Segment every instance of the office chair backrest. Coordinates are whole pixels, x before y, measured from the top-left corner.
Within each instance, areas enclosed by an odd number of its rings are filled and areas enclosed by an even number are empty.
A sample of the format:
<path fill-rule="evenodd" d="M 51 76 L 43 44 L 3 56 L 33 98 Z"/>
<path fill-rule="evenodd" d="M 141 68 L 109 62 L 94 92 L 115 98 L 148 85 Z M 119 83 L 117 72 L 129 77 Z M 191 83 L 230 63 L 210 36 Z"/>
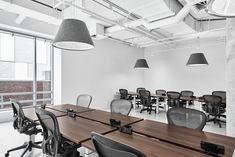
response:
<path fill-rule="evenodd" d="M 140 90 L 139 92 L 140 94 L 141 104 L 145 105 L 143 106 L 147 106 L 151 105 L 151 95 L 150 91 L 146 90 Z"/>
<path fill-rule="evenodd" d="M 110 105 L 111 112 L 118 113 L 125 115 L 129 115 L 132 105 L 130 101 L 129 100 L 119 99 L 115 99 L 117 100 L 113 100 Z"/>
<path fill-rule="evenodd" d="M 140 90 L 147 90 L 143 87 L 140 87 L 136 89 L 136 93 L 139 93 Z"/>
<path fill-rule="evenodd" d="M 168 106 L 173 107 L 180 107 L 180 100 L 179 102 L 180 97 L 180 93 L 179 92 L 169 91 L 167 93 L 168 101 L 167 99 L 168 103 L 167 101 L 168 105 Z"/>
<path fill-rule="evenodd" d="M 214 91 L 213 90 L 212 95 L 220 96 L 222 99 L 222 101 L 226 101 L 226 92 L 224 91 Z"/>
<path fill-rule="evenodd" d="M 14 120 L 13 125 L 14 129 L 18 130 L 20 133 L 24 132 L 26 123 L 26 121 L 22 107 L 22 104 L 13 99 L 10 99 L 12 106 L 13 110 L 13 114 Z"/>
<path fill-rule="evenodd" d="M 203 98 L 205 102 L 205 106 L 204 110 L 208 113 L 212 115 L 216 115 L 220 113 L 219 107 L 220 107 L 222 100 L 223 99 L 219 96 L 213 95 L 203 95 Z"/>
<path fill-rule="evenodd" d="M 202 112 L 198 110 L 187 108 L 172 108 L 168 110 L 167 113 L 168 124 L 172 125 L 181 126 L 185 127 L 199 130 L 203 130 L 204 126 L 205 126 L 206 122 L 207 119 L 205 114 Z"/>
<path fill-rule="evenodd" d="M 192 91 L 188 91 L 184 90 L 186 91 L 181 91 L 181 96 L 184 96 L 189 97 L 194 95 L 194 92 Z"/>
<path fill-rule="evenodd" d="M 40 122 L 43 129 L 43 144 L 42 142 L 43 153 L 49 155 L 57 157 L 57 156 L 59 152 L 61 141 L 61 135 L 59 129 L 59 125 L 57 120 L 54 114 L 46 110 L 40 108 L 36 108 L 36 114 Z"/>
<path fill-rule="evenodd" d="M 102 135 L 92 132 L 91 135 L 93 143 L 99 156 L 100 157 L 147 157 L 145 154 L 134 148 L 130 146 L 120 143 L 109 138 L 105 137 Z"/>
<path fill-rule="evenodd" d="M 77 97 L 76 105 L 83 106 L 84 107 L 88 107 L 88 109 L 90 105 L 92 100 L 92 96 L 87 94 L 82 94 Z"/>
<path fill-rule="evenodd" d="M 158 95 L 162 95 L 162 96 L 166 95 L 166 90 L 161 89 L 157 89 L 159 90 L 156 90 L 156 94 Z"/>
<path fill-rule="evenodd" d="M 120 99 L 128 99 L 128 90 L 126 89 L 119 89 L 119 92 L 121 96 L 120 95 Z"/>
<path fill-rule="evenodd" d="M 157 89 L 159 90 L 156 90 L 156 95 L 166 96 L 166 90 L 161 89 Z M 165 99 L 162 97 L 160 97 L 159 100 L 159 102 L 163 102 Z"/>

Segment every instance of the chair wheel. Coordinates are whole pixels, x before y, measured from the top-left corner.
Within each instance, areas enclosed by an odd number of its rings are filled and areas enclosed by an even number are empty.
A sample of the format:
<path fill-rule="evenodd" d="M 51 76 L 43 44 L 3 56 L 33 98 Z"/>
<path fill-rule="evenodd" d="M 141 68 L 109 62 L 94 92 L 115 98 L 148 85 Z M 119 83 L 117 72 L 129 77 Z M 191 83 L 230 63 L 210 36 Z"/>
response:
<path fill-rule="evenodd" d="M 7 153 L 6 152 L 5 157 L 9 157 L 9 153 Z"/>

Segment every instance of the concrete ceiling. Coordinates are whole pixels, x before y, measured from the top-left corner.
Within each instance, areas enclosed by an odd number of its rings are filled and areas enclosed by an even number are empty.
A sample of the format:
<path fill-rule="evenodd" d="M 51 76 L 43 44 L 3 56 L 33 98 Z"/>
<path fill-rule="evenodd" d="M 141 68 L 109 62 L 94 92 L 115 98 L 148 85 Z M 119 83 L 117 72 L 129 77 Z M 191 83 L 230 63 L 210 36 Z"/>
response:
<path fill-rule="evenodd" d="M 53 38 L 63 18 L 77 18 L 85 21 L 92 36 L 95 40 L 101 40 L 104 38 L 110 38 L 138 47 L 146 47 L 161 44 L 167 45 L 176 43 L 177 42 L 199 37 L 207 38 L 208 37 L 225 36 L 224 30 L 225 24 L 225 19 L 208 15 L 205 9 L 206 5 L 204 0 L 130 0 L 126 1 L 122 0 L 22 0 L 0 0 L 0 28 L 9 30 L 29 30 L 33 32 L 38 32 L 42 37 L 47 35 L 52 38 Z"/>

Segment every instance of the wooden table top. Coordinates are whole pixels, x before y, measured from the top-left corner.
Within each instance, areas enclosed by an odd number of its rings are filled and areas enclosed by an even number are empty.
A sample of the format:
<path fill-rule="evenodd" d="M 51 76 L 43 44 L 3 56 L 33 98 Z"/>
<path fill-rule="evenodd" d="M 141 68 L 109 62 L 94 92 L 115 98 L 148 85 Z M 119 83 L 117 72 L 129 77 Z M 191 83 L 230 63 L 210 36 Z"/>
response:
<path fill-rule="evenodd" d="M 35 122 L 36 120 L 37 122 L 38 118 L 35 112 L 35 107 L 32 107 L 28 108 L 24 108 L 23 110 L 25 117 L 26 117 L 30 120 Z M 46 110 L 51 112 L 57 117 L 68 115 L 66 113 L 50 109 L 51 108 L 46 108 Z"/>
<path fill-rule="evenodd" d="M 67 113 L 67 109 L 73 109 L 73 111 L 75 111 L 77 113 L 85 112 L 94 110 L 96 109 L 93 109 L 89 108 L 76 105 L 68 104 L 63 104 L 61 105 L 56 105 L 46 107 L 48 108 L 59 111 Z"/>
<path fill-rule="evenodd" d="M 195 151 L 185 148 L 181 147 L 168 143 L 164 142 L 151 138 L 147 137 L 134 133 L 131 135 L 126 134 L 119 131 L 115 131 L 104 135 L 116 141 L 132 146 L 146 154 L 149 157 L 209 157 L 208 155 Z M 93 144 L 91 140 L 90 140 L 83 143 L 82 144 L 83 146 L 95 151 L 94 145 Z"/>
<path fill-rule="evenodd" d="M 100 122 L 105 124 L 110 125 L 110 118 L 118 120 L 122 121 L 121 122 L 121 126 L 132 124 L 140 121 L 143 120 L 143 119 L 135 117 L 128 116 L 117 113 L 113 113 L 100 110 L 94 110 L 94 111 L 79 113 L 78 116 L 95 121 Z"/>
<path fill-rule="evenodd" d="M 78 143 L 83 142 L 90 139 L 90 133 L 93 131 L 103 134 L 116 130 L 118 128 L 113 127 L 97 122 L 93 121 L 83 118 L 77 117 L 73 118 L 66 116 L 62 116 L 64 117 L 59 117 L 57 118 L 62 136 L 78 144 Z"/>
<path fill-rule="evenodd" d="M 200 143 L 202 140 L 217 144 L 222 145 L 225 147 L 225 155 L 223 156 L 230 157 L 231 157 L 235 148 L 235 138 L 230 137 L 216 134 L 207 132 L 199 131 L 192 129 L 190 129 L 183 127 L 172 126 L 167 124 L 154 121 L 146 120 L 139 122 L 132 125 L 133 131 L 154 138 L 171 143 L 175 144 L 192 149 L 199 151 L 203 151 L 200 147 Z"/>

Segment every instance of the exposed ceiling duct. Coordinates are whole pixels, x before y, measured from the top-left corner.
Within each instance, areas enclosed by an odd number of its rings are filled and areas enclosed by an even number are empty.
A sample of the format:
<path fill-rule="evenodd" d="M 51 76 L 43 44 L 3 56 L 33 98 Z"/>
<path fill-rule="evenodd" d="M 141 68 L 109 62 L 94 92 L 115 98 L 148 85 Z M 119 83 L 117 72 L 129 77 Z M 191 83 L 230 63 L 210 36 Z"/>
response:
<path fill-rule="evenodd" d="M 1 17 L 3 17 L 4 11 L 8 14 L 13 13 L 12 18 L 15 17 L 13 21 L 16 27 L 20 27 L 24 26 L 25 22 L 34 20 L 41 21 L 45 26 L 50 25 L 59 26 L 63 18 L 76 18 L 86 22 L 90 33 L 94 39 L 100 40 L 107 37 L 113 40 L 121 41 L 132 46 L 141 47 L 146 47 L 154 45 L 163 44 L 169 45 L 179 41 L 189 40 L 198 36 L 208 37 L 219 36 L 223 36 L 225 24 L 223 20 L 208 15 L 205 11 L 205 0 L 130 0 L 126 1 L 120 0 L 92 0 L 88 1 L 84 0 L 56 0 L 52 1 L 42 0 L 37 0 L 37 3 L 29 4 L 28 2 L 32 2 L 36 0 L 16 0 L 9 2 L 4 0 L 0 0 L 0 8 L 3 13 Z M 44 3 L 50 11 L 48 12 L 37 7 L 38 6 Z M 0 22 L 4 21 L 0 18 Z"/>

